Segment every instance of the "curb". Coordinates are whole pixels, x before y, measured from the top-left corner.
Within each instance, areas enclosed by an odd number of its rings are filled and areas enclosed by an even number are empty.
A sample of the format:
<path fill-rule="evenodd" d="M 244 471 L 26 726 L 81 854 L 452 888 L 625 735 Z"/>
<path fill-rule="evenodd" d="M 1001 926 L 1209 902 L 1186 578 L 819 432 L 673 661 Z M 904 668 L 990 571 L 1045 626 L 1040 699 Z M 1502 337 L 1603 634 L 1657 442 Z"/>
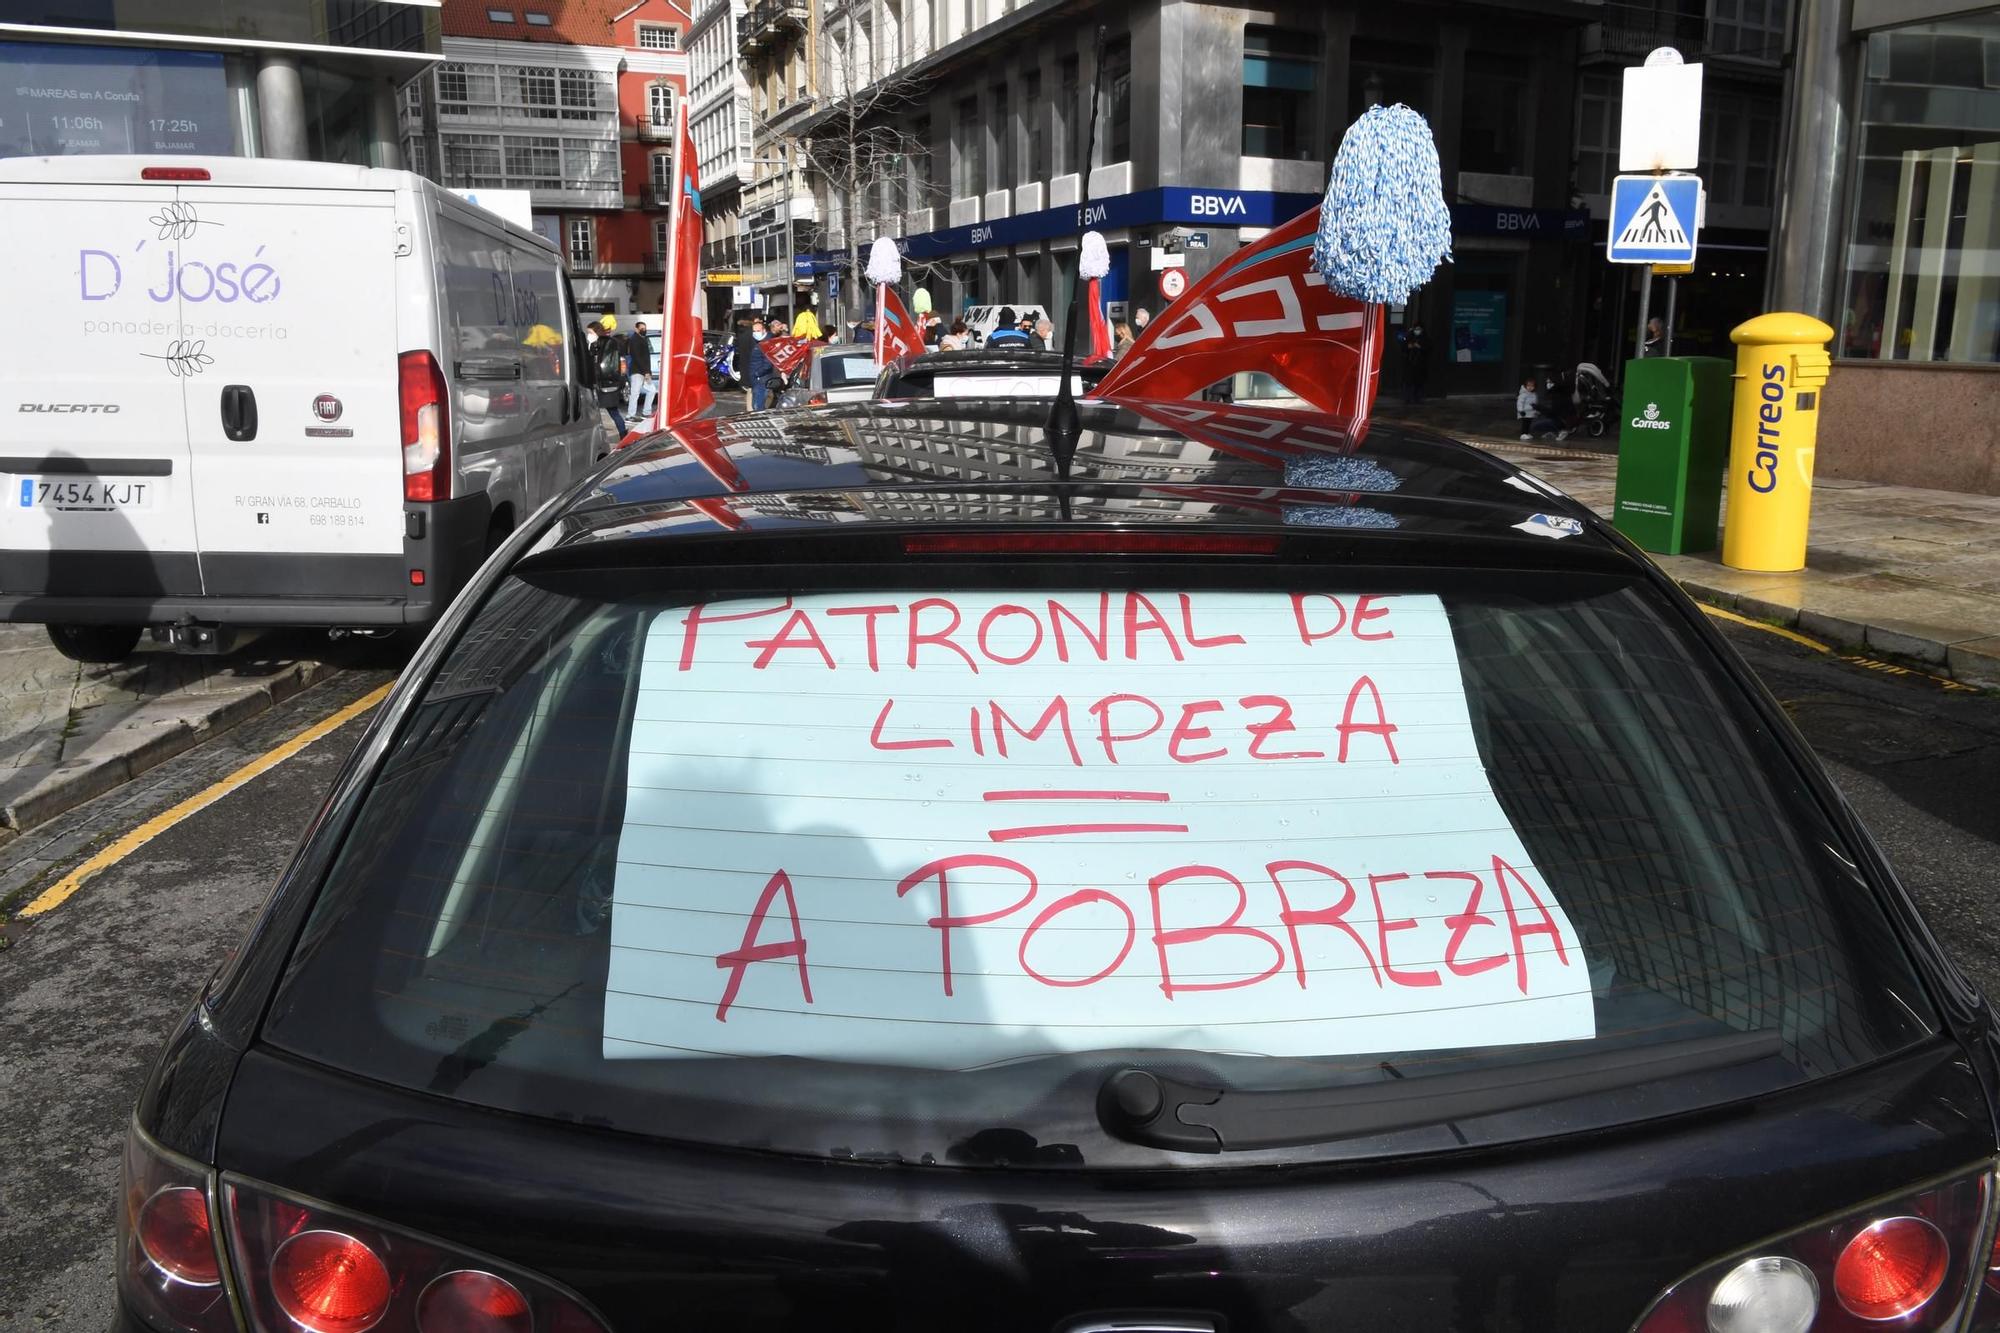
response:
<path fill-rule="evenodd" d="M 1662 570 L 1693 599 L 1829 641 L 1854 645 L 1927 665 L 1954 681 L 1983 689 L 2000 689 L 2000 635 L 1949 642 L 1883 624 L 1868 623 L 1714 587 L 1697 578 L 1679 576 L 1662 564 Z M 1464 444 L 1506 457 L 1515 453 L 1580 461 L 1616 460 L 1615 451 L 1568 448 L 1569 442 L 1523 442 L 1491 436 L 1462 434 L 1451 436 Z M 1526 467 L 1525 460 L 1509 457 L 1516 465 Z"/>
<path fill-rule="evenodd" d="M 318 662 L 295 662 L 247 691 L 222 699 L 198 716 L 178 718 L 151 729 L 131 724 L 123 741 L 57 770 L 29 792 L 0 806 L 0 844 L 104 794 L 197 745 L 235 727 L 335 673 L 335 669 Z"/>

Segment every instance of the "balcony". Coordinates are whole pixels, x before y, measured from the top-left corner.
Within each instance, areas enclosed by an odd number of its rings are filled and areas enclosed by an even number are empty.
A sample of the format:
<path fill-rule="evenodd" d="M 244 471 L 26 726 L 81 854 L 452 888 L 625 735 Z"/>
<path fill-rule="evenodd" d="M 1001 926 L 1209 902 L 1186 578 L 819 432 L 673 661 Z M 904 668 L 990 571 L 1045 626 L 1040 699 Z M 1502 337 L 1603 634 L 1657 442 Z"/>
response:
<path fill-rule="evenodd" d="M 646 142 L 666 142 L 674 139 L 675 127 L 671 116 L 664 122 L 657 121 L 651 116 L 642 114 L 637 119 L 637 135 L 640 140 Z"/>
<path fill-rule="evenodd" d="M 739 50 L 744 56 L 775 43 L 787 32 L 803 32 L 809 20 L 809 0 L 753 0 L 743 18 L 739 30 Z"/>
<path fill-rule="evenodd" d="M 1675 0 L 1606 0 L 1603 21 L 1585 30 L 1584 55 L 1602 54 L 1627 59 L 1642 59 L 1654 49 L 1665 46 L 1676 47 L 1689 62 L 1702 60 L 1706 46 L 1705 16 L 1700 12 L 1690 12 Z"/>
<path fill-rule="evenodd" d="M 653 182 L 644 187 L 641 197 L 641 206 L 650 209 L 659 209 L 670 208 L 674 201 L 674 188 L 671 182 Z"/>

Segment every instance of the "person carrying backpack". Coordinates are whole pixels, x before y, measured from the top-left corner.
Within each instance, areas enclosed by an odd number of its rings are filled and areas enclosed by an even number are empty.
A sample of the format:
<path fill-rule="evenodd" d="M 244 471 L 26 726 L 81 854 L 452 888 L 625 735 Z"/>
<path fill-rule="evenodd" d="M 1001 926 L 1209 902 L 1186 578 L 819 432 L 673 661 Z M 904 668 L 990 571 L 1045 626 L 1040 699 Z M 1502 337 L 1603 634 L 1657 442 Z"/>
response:
<path fill-rule="evenodd" d="M 599 336 L 592 349 L 595 361 L 597 401 L 612 416 L 618 438 L 622 440 L 629 428 L 622 410 L 627 395 L 626 349 L 622 340 L 616 336 L 616 320 L 607 314 L 598 324 Z"/>

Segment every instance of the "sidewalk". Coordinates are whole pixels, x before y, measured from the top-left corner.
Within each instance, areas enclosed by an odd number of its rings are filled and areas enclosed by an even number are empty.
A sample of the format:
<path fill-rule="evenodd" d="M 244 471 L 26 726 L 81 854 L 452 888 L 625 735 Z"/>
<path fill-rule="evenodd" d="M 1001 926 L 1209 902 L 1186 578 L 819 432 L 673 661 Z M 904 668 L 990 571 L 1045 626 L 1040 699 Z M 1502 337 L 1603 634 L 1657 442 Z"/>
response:
<path fill-rule="evenodd" d="M 321 663 L 279 657 L 255 643 L 225 657 L 185 656 L 163 651 L 143 651 L 117 666 L 84 666 L 59 656 L 39 625 L 0 625 L 0 843 L 115 787 L 217 733 L 235 726 L 329 673 Z"/>
<path fill-rule="evenodd" d="M 1965 683 L 2000 689 L 2000 498 L 1822 478 L 1814 484 L 1806 569 L 1790 574 L 1752 573 L 1723 567 L 1718 552 L 1653 558 L 1693 596 L 1702 601 L 1795 628 L 1809 635 L 1922 661 Z M 1525 443 L 1508 433 L 1514 425 L 1511 400 L 1480 396 L 1418 405 L 1381 404 L 1380 419 L 1409 421 L 1437 429 L 1512 460 L 1609 518 L 1616 477 L 1616 437 Z"/>

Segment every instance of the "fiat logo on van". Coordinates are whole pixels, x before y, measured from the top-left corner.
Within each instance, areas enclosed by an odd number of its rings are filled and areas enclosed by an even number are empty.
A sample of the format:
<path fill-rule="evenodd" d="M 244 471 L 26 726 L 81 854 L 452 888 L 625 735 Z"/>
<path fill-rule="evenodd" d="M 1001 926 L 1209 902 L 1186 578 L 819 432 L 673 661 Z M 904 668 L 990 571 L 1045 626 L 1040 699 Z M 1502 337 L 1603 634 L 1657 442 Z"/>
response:
<path fill-rule="evenodd" d="M 340 419 L 344 407 L 338 398 L 330 394 L 322 393 L 313 400 L 312 408 L 316 417 L 325 422 L 331 423 Z"/>

